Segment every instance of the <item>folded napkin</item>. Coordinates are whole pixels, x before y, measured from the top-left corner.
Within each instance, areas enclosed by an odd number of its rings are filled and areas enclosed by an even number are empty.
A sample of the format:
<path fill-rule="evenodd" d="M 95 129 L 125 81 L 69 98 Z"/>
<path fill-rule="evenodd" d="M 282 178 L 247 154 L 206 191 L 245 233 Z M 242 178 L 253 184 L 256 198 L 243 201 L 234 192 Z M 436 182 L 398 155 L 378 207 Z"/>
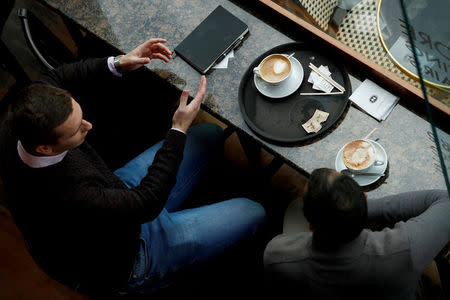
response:
<path fill-rule="evenodd" d="M 379 121 L 385 120 L 398 102 L 399 97 L 394 95 L 387 91 L 368 79 L 365 79 L 362 83 L 352 94 L 349 98 L 357 107 L 373 117 Z"/>

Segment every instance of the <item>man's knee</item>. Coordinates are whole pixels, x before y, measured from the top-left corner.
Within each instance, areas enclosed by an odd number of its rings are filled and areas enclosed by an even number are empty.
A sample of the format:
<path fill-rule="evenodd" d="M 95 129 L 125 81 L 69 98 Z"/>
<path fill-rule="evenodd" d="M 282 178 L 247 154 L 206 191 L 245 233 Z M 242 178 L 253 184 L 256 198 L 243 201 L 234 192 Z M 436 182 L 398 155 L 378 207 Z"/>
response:
<path fill-rule="evenodd" d="M 230 200 L 230 201 L 234 201 L 238 206 L 240 211 L 245 213 L 248 214 L 248 218 L 250 218 L 256 223 L 261 223 L 265 220 L 266 214 L 265 210 L 263 206 L 257 202 L 254 201 L 247 198 L 235 198 Z"/>
<path fill-rule="evenodd" d="M 224 141 L 224 133 L 222 128 L 218 125 L 214 123 L 204 122 L 206 123 L 201 123 L 191 127 L 187 133 L 188 137 L 195 138 L 196 140 L 200 140 L 203 144 L 213 146 L 213 145 L 222 146 Z"/>

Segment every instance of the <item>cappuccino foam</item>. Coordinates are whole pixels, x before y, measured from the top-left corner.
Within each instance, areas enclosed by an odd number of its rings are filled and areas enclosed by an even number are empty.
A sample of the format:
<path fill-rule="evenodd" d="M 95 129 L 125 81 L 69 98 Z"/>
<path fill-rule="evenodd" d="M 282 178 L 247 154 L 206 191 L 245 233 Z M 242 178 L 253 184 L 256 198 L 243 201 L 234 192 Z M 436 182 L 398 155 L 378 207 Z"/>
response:
<path fill-rule="evenodd" d="M 375 149 L 371 143 L 363 140 L 356 140 L 351 142 L 346 145 L 343 151 L 343 159 L 344 163 L 348 168 L 356 170 L 362 170 L 369 167 L 375 159 Z"/>
<path fill-rule="evenodd" d="M 270 82 L 277 82 L 287 77 L 291 71 L 291 67 L 290 63 L 286 57 L 282 55 L 276 55 L 266 59 L 260 66 L 260 74 L 263 79 Z"/>

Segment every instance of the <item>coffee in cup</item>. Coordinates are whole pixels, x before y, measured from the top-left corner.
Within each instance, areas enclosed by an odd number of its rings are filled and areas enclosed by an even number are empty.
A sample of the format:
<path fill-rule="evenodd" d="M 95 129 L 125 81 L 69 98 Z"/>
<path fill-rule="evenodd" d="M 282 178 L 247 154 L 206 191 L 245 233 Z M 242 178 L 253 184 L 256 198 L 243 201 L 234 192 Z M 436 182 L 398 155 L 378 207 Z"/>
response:
<path fill-rule="evenodd" d="M 288 78 L 290 74 L 292 69 L 292 65 L 290 59 L 286 56 L 282 54 L 273 54 L 264 58 L 261 62 L 258 67 L 254 68 L 254 72 L 257 76 L 261 77 L 264 81 L 270 84 L 277 84 L 283 81 Z"/>
<path fill-rule="evenodd" d="M 344 146 L 342 154 L 342 158 L 344 163 L 347 168 L 357 172 L 366 170 L 372 166 L 374 162 L 376 157 L 376 153 L 374 145 L 370 141 L 362 139 L 357 139 L 359 140 L 354 140 L 348 143 Z"/>

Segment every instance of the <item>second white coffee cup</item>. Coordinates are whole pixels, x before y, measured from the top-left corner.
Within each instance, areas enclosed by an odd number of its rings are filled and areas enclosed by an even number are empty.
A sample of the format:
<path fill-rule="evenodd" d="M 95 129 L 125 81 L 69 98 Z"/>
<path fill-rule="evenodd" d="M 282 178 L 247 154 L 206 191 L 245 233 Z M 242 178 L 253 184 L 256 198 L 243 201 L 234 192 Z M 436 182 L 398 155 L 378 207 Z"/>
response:
<path fill-rule="evenodd" d="M 375 147 L 373 143 L 366 139 L 359 139 L 348 142 L 344 147 L 342 153 L 342 158 L 344 163 L 347 168 L 355 172 L 355 173 L 367 171 L 370 167 L 372 167 L 376 159 L 376 152 Z"/>

